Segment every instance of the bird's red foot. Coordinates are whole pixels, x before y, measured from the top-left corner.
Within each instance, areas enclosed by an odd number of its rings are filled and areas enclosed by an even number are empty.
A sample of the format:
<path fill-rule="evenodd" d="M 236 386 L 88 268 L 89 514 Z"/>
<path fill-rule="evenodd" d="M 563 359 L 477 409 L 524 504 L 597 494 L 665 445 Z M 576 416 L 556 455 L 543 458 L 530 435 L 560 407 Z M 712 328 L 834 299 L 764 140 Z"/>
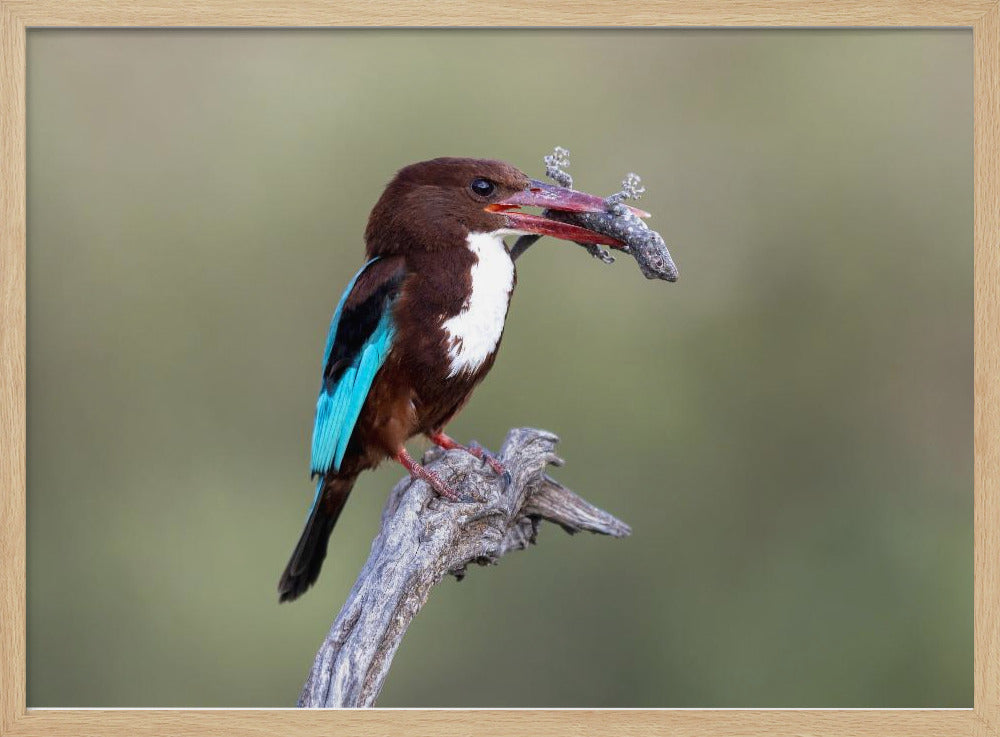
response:
<path fill-rule="evenodd" d="M 456 441 L 442 432 L 438 432 L 428 435 L 433 443 L 447 450 L 456 449 L 465 451 L 487 464 L 499 475 L 504 479 L 505 484 L 510 485 L 512 477 L 509 472 L 496 456 L 481 446 L 475 443 L 466 446 Z"/>
<path fill-rule="evenodd" d="M 499 475 L 504 477 L 506 482 L 509 484 L 511 480 L 511 474 L 493 453 L 473 442 L 468 448 L 469 452 L 487 464 Z"/>
<path fill-rule="evenodd" d="M 414 460 L 407 452 L 404 447 L 396 453 L 395 460 L 405 467 L 414 478 L 420 479 L 426 482 L 440 495 L 454 502 L 461 501 L 458 493 L 451 489 L 438 474 L 425 468 Z"/>

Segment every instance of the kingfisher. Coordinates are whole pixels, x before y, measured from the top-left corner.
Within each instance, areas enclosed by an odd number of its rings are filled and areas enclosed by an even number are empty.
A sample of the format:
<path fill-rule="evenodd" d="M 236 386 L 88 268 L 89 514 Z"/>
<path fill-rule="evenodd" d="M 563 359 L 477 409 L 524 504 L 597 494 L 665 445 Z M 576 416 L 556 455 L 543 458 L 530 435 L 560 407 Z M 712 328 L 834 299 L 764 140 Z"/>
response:
<path fill-rule="evenodd" d="M 388 184 L 370 214 L 364 236 L 367 261 L 349 282 L 333 314 L 326 342 L 312 438 L 311 473 L 316 483 L 315 496 L 301 536 L 278 583 L 279 601 L 291 601 L 302 595 L 318 579 L 331 532 L 360 473 L 391 458 L 446 499 L 456 501 L 459 495 L 437 474 L 421 465 L 406 451 L 405 442 L 421 434 L 442 448 L 463 450 L 477 457 L 509 482 L 510 476 L 499 460 L 478 445 L 465 446 L 444 433 L 447 425 L 463 407 L 496 360 L 517 272 L 504 238 L 513 235 L 546 235 L 578 243 L 619 246 L 622 242 L 582 227 L 521 210 L 526 207 L 568 213 L 605 212 L 604 198 L 534 180 L 510 164 L 497 160 L 445 157 L 405 166 Z"/>

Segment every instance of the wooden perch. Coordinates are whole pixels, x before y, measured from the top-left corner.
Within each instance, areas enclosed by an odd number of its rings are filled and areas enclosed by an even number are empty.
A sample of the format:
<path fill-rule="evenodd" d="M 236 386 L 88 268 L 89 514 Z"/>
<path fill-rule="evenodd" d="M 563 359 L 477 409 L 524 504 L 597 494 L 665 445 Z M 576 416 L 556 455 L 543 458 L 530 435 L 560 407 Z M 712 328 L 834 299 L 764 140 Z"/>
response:
<path fill-rule="evenodd" d="M 380 527 L 368 559 L 318 653 L 297 703 L 302 707 L 373 707 L 387 676 L 393 657 L 411 621 L 426 601 L 432 587 L 450 573 L 461 579 L 470 563 L 484 565 L 497 562 L 502 555 L 535 542 L 540 519 L 555 522 L 571 534 L 582 529 L 621 538 L 631 533 L 629 527 L 609 514 L 593 506 L 545 474 L 547 465 L 563 465 L 554 452 L 558 437 L 545 431 L 525 428 L 511 430 L 498 456 L 512 476 L 508 486 L 492 470 L 464 451 L 428 452 L 424 461 L 459 493 L 462 501 L 452 502 L 437 497 L 426 483 L 407 478 L 399 482 L 391 492 L 383 510 Z"/>

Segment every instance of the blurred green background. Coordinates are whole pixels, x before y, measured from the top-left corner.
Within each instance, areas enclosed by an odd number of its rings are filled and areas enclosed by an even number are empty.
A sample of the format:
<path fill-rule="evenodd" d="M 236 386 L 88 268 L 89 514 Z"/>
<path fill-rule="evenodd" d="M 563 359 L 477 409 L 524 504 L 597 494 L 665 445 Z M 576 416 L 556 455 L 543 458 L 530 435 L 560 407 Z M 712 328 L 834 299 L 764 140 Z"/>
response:
<path fill-rule="evenodd" d="M 557 144 L 570 148 L 578 187 L 609 194 L 629 169 L 643 175 L 650 209 L 681 270 L 678 284 L 645 281 L 629 257 L 605 267 L 576 247 L 546 238 L 519 261 L 519 281 L 498 363 L 450 433 L 497 447 L 509 426 L 541 426 L 561 435 L 559 480 L 633 525 L 633 537 L 618 541 L 544 528 L 537 547 L 438 586 L 398 651 L 381 706 L 970 707 L 972 693 L 972 45 L 968 31 L 31 31 L 28 40 L 28 694 L 30 706 L 292 706 L 314 654 L 366 556 L 387 490 L 402 474 L 390 464 L 362 477 L 338 527 L 320 584 L 298 603 L 278 606 L 275 587 L 311 500 L 307 451 L 326 328 L 343 286 L 362 261 L 362 233 L 369 209 L 397 167 L 438 155 L 496 156 L 540 177 L 542 156 Z"/>

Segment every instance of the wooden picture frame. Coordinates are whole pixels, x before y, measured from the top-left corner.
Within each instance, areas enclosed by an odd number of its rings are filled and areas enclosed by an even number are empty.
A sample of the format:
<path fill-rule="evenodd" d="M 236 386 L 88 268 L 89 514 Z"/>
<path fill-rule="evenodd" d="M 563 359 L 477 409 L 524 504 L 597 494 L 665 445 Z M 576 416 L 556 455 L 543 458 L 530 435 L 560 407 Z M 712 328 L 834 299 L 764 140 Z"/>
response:
<path fill-rule="evenodd" d="M 240 2 L 233 0 L 180 0 L 170 3 L 69 0 L 0 0 L 0 351 L 0 672 L 0 735 L 180 735 L 247 734 L 352 735 L 601 734 L 864 735 L 1000 735 L 1000 343 L 1000 0 L 863 2 L 856 0 L 788 1 L 775 4 L 656 0 L 647 3 L 573 2 L 464 4 L 432 0 L 419 4 L 376 4 L 355 0 L 333 3 L 311 0 Z M 974 49 L 974 285 L 975 292 L 974 527 L 975 563 L 974 705 L 972 709 L 869 710 L 485 710 L 377 710 L 371 711 L 267 710 L 75 710 L 26 708 L 26 490 L 25 486 L 26 350 L 26 123 L 26 30 L 41 27 L 187 27 L 554 26 L 563 27 L 825 27 L 904 26 L 972 28 Z"/>

